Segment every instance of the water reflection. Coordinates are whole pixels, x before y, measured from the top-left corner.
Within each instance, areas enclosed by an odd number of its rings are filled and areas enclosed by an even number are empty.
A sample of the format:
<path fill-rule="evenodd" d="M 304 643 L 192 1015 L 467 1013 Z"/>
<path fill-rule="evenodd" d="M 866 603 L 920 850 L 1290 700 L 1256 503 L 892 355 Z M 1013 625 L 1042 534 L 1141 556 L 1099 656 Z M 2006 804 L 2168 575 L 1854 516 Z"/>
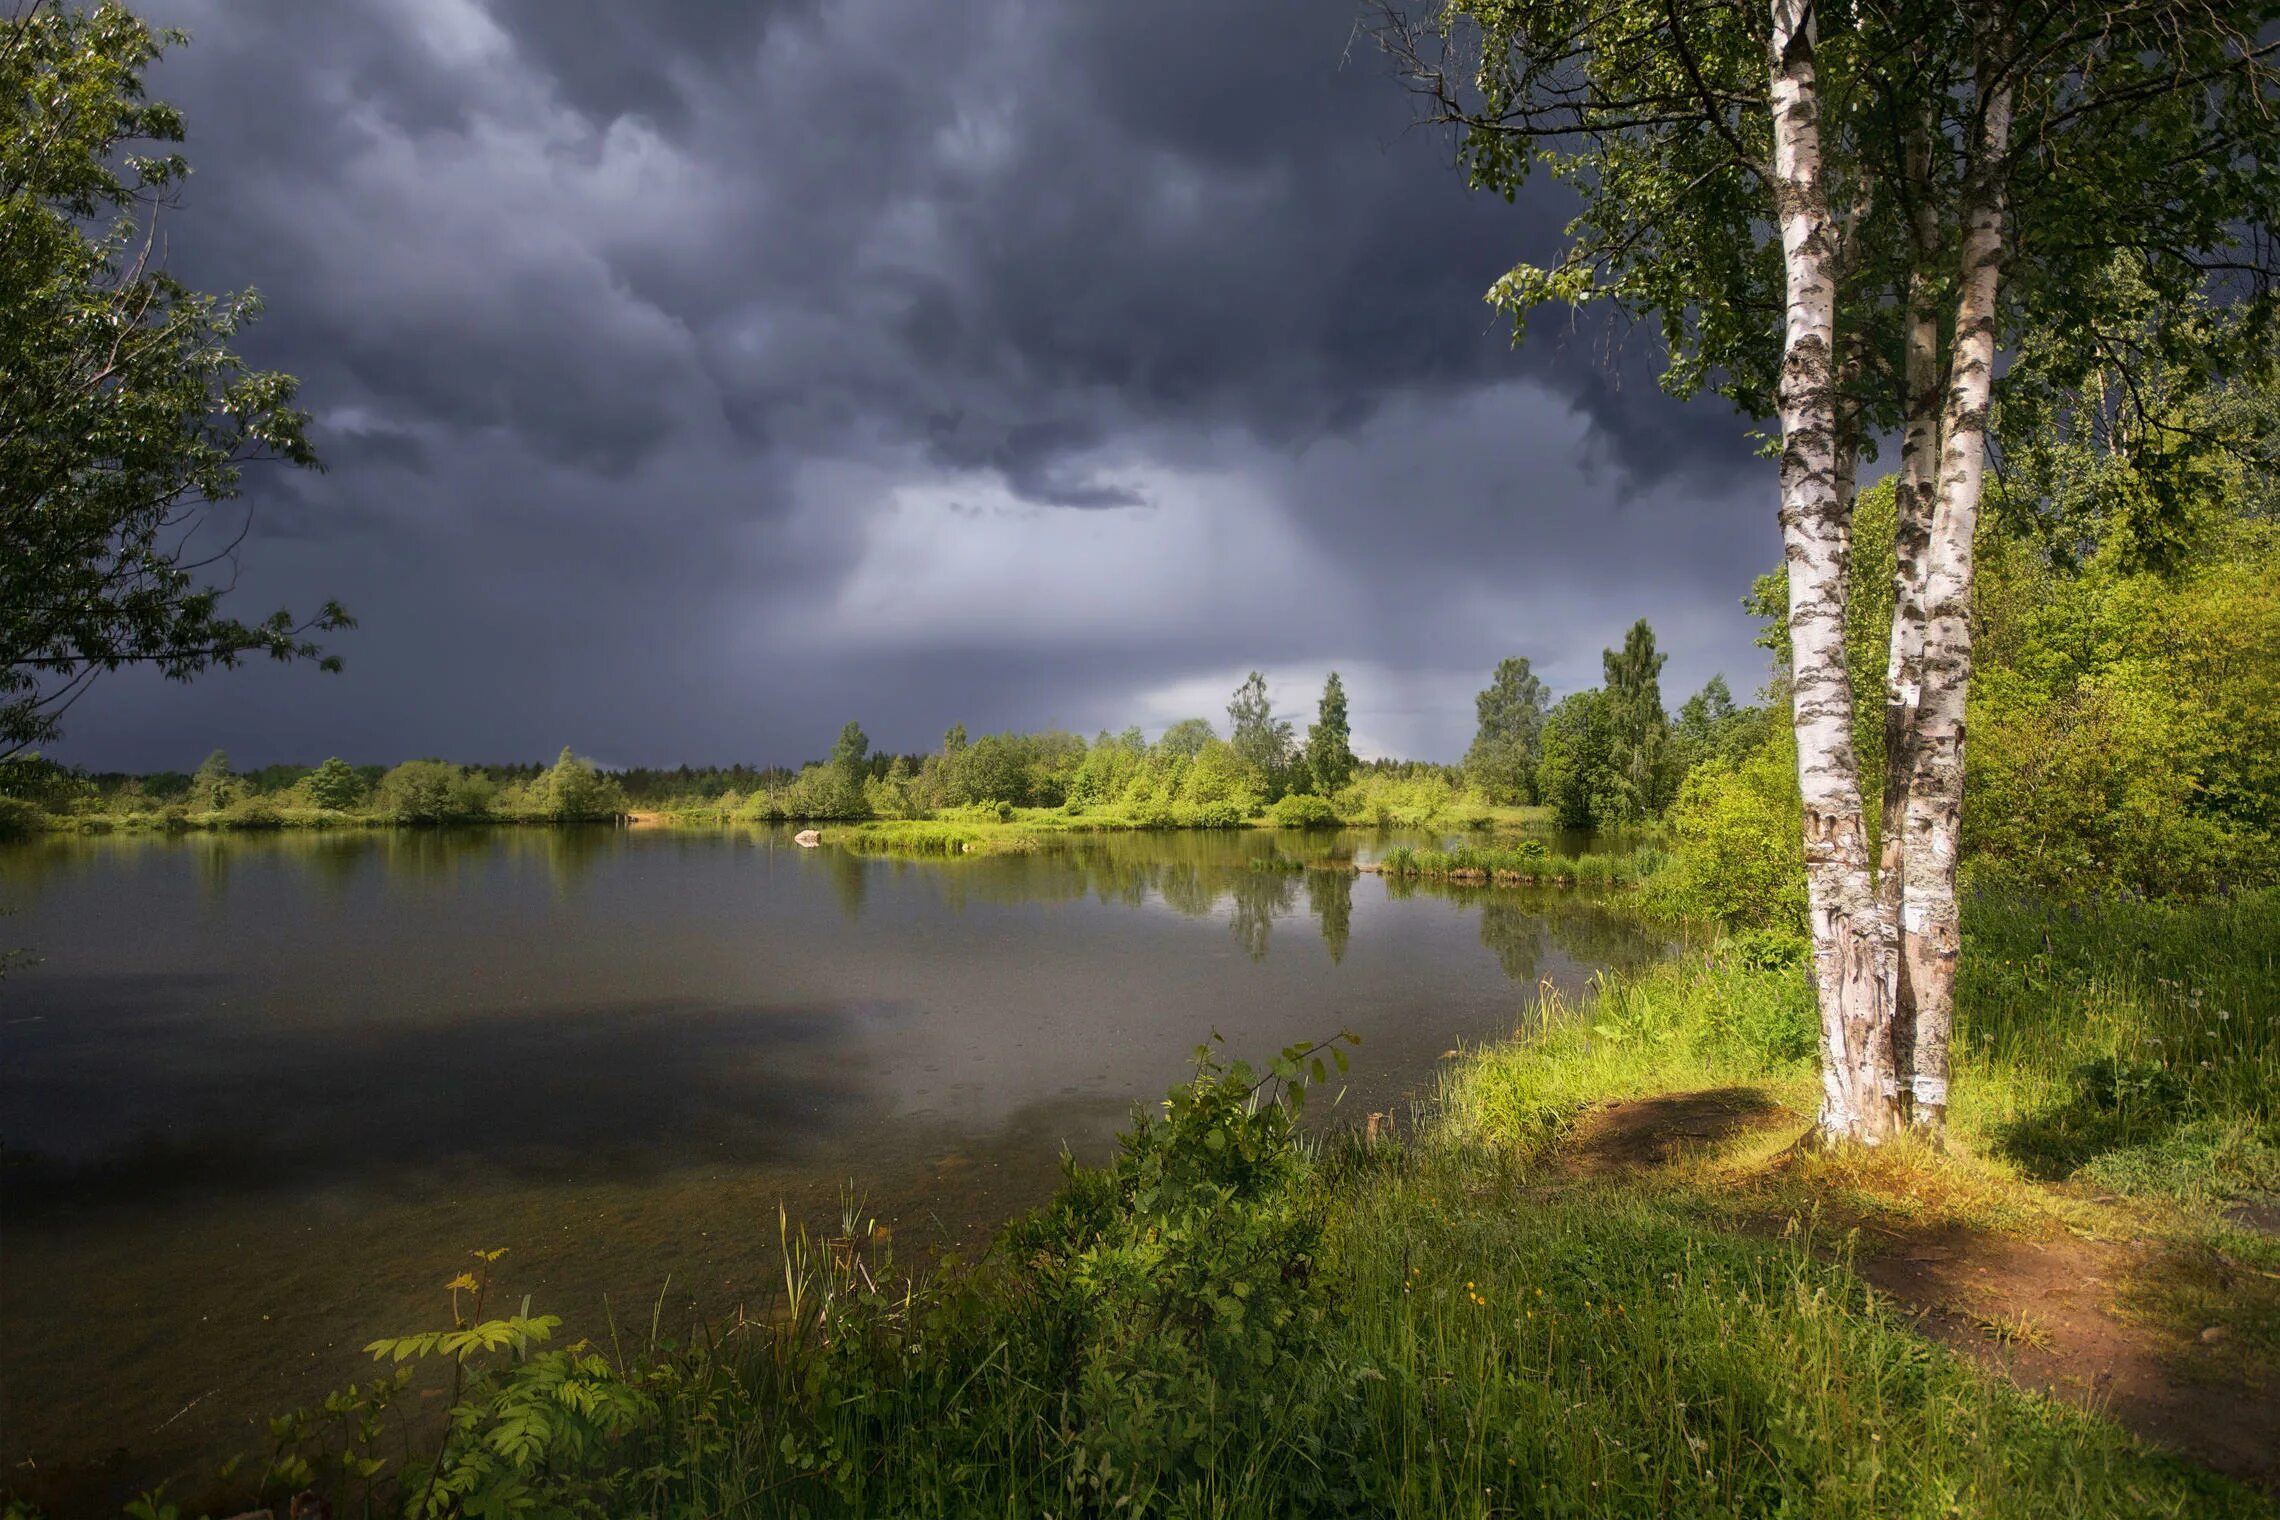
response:
<path fill-rule="evenodd" d="M 42 957 L 0 985 L 0 1460 L 54 1462 L 118 1432 L 150 1431 L 212 1386 L 241 1391 L 165 1428 L 167 1441 L 194 1455 L 252 1409 L 289 1404 L 359 1371 L 353 1346 L 421 1321 L 439 1264 L 474 1246 L 511 1245 L 553 1305 L 591 1316 L 602 1293 L 653 1293 L 666 1274 L 707 1283 L 700 1305 L 762 1280 L 778 1198 L 824 1222 L 850 1182 L 905 1239 L 971 1240 L 1053 1186 L 1060 1146 L 1097 1157 L 1134 1101 L 1154 1099 L 1213 1029 L 1247 1057 L 1346 1027 L 1364 1037 L 1342 1112 L 1391 1107 L 1427 1088 L 1447 1047 L 1507 1033 L 1541 980 L 1567 987 L 1659 954 L 1660 941 L 1602 899 L 1562 889 L 1467 889 L 1354 875 L 1351 862 L 1409 839 L 1371 834 L 1123 834 L 1053 838 L 1032 854 L 915 862 L 795 848 L 786 829 L 694 834 L 505 828 L 44 839 L 0 851 L 5 937 Z M 296 1282 L 291 1336 L 278 1335 L 263 1287 L 282 1264 Z M 69 1364 L 82 1372 L 60 1393 L 42 1369 Z"/>
<path fill-rule="evenodd" d="M 1307 873 L 1308 910 L 1319 920 L 1322 936 L 1333 964 L 1342 963 L 1350 936 L 1355 878 L 1351 874 L 1340 871 L 1319 870 Z"/>

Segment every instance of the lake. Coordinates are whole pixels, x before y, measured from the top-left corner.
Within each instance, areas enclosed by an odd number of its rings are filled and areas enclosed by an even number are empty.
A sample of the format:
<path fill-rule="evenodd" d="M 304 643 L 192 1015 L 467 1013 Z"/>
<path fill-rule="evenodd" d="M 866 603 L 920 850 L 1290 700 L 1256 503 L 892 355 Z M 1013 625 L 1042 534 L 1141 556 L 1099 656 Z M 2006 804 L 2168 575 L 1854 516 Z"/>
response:
<path fill-rule="evenodd" d="M 1239 1057 L 1348 1029 L 1362 1036 L 1334 1120 L 1391 1111 L 1402 1128 L 1448 1050 L 1508 1033 L 1543 980 L 1574 992 L 1601 968 L 1632 969 L 1660 953 L 1660 938 L 1588 894 L 1558 889 L 1443 889 L 1291 865 L 1372 854 L 1426 835 L 1248 832 L 1051 836 L 1036 853 L 912 862 L 796 848 L 787 830 L 500 829 L 239 835 L 47 837 L 0 850 L 0 942 L 38 956 L 0 979 L 0 1484 L 69 1512 L 262 1441 L 260 1418 L 364 1373 L 364 1341 L 446 1323 L 443 1284 L 480 1248 L 508 1247 L 498 1280 L 582 1333 L 662 1319 L 668 1331 L 766 1298 L 779 1274 L 778 1215 L 833 1233 L 849 1210 L 892 1227 L 900 1258 L 979 1254 L 996 1224 L 1051 1192 L 1063 1150 L 1097 1161 L 1134 1104 L 1158 1099 L 1215 1030 Z"/>

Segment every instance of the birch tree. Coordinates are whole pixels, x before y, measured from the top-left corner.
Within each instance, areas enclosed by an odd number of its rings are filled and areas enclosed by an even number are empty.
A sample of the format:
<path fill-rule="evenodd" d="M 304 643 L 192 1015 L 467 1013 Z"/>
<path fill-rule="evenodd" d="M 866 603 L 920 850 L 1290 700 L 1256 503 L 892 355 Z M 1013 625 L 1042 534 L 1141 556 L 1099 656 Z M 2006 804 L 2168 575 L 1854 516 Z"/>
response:
<path fill-rule="evenodd" d="M 1907 1119 L 1936 1128 L 1945 1116 L 1957 933 L 1956 894 L 1975 538 L 2005 342 L 2053 324 L 2124 372 L 2138 356 L 2103 299 L 2099 272 L 2118 255 L 2181 311 L 2203 295 L 2235 305 L 2237 346 L 2207 346 L 2192 361 L 2212 377 L 2259 348 L 2271 317 L 2273 173 L 2272 5 L 2001 3 L 1972 6 L 1772 0 L 1763 11 L 1718 0 L 1457 0 L 1428 17 L 1383 9 L 1377 34 L 1433 121 L 1452 126 L 1473 182 L 1511 197 L 1539 169 L 1574 185 L 1581 205 L 1556 262 L 1519 265 L 1489 292 L 1521 332 L 1538 306 L 1597 302 L 1660 331 L 1671 391 L 1717 390 L 1750 416 L 1777 419 L 1792 699 L 1822 1046 L 1824 1136 L 1876 1142 Z M 1899 449 L 1893 597 L 1880 761 L 1866 770 L 1882 807 L 1867 807 L 1843 638 L 1853 490 L 1864 455 L 1895 436 Z"/>

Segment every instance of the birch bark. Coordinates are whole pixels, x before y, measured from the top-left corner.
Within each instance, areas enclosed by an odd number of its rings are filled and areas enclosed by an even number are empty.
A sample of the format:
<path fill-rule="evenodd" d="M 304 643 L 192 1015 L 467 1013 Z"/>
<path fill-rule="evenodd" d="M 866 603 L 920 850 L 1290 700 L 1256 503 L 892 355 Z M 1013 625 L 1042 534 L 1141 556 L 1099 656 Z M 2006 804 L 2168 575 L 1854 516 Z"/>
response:
<path fill-rule="evenodd" d="M 1893 934 L 1899 935 L 1906 867 L 1905 832 L 1908 801 L 1913 783 L 1915 721 L 1921 697 L 1921 662 L 1926 629 L 1925 572 L 1937 496 L 1943 395 L 1936 288 L 1931 267 L 1939 248 L 1939 213 L 1931 198 L 1929 124 L 1925 122 L 1905 152 L 1904 175 L 1910 209 L 1911 263 L 1906 295 L 1902 384 L 1902 450 L 1895 495 L 1893 603 L 1887 667 L 1878 887 L 1879 908 Z M 1913 1072 L 1916 1021 L 1914 987 L 1905 953 L 1894 955 L 1893 1031 L 1895 1072 L 1904 1080 Z"/>
<path fill-rule="evenodd" d="M 1793 658 L 1793 711 L 1804 819 L 1804 847 L 1821 1029 L 1822 1106 L 1819 1125 L 1825 1141 L 1880 1141 L 1896 1128 L 1897 1106 L 1891 1055 L 1889 941 L 1880 929 L 1863 825 L 1844 638 L 1849 525 L 1840 474 L 1835 362 L 1835 230 L 1823 177 L 1812 0 L 1772 0 L 1771 97 L 1774 143 L 1773 184 L 1785 264 L 1786 320 L 1778 399 L 1782 426 L 1781 499 Z"/>
<path fill-rule="evenodd" d="M 1942 418 L 1939 471 L 1925 579 L 1926 629 L 1921 665 L 1923 690 L 1911 740 L 1912 772 L 1905 818 L 1901 956 L 1913 1000 L 1910 1078 L 1913 1123 L 1938 1133 L 1945 1125 L 1959 935 L 1956 878 L 1962 805 L 1966 699 L 1972 652 L 1971 602 L 1975 535 L 1984 479 L 2004 232 L 2003 166 L 2011 138 L 2012 95 L 2008 81 L 1992 67 L 1999 38 L 1983 28 L 1977 53 L 1979 126 L 1963 188 L 1955 332 Z"/>

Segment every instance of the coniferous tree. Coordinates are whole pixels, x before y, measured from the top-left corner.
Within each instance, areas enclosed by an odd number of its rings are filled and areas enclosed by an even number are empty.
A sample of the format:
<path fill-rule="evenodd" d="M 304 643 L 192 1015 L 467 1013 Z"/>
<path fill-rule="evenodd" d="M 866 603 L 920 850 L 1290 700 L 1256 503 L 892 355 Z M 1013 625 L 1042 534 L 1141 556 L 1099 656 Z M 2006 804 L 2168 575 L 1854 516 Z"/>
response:
<path fill-rule="evenodd" d="M 859 723 L 851 720 L 842 729 L 834 746 L 831 763 L 850 783 L 858 785 L 869 772 L 869 741 Z"/>
<path fill-rule="evenodd" d="M 1660 695 L 1659 672 L 1668 657 L 1656 650 L 1653 632 L 1646 620 L 1640 618 L 1630 629 L 1620 650 L 1603 651 L 1603 667 L 1615 745 L 1614 762 L 1634 798 L 1638 813 L 1656 812 L 1664 801 L 1662 777 L 1668 722 Z"/>
<path fill-rule="evenodd" d="M 1333 670 L 1328 676 L 1318 708 L 1317 722 L 1309 728 L 1305 748 L 1305 762 L 1316 790 L 1326 795 L 1336 792 L 1350 781 L 1357 762 L 1351 748 L 1347 698 L 1340 676 Z"/>

